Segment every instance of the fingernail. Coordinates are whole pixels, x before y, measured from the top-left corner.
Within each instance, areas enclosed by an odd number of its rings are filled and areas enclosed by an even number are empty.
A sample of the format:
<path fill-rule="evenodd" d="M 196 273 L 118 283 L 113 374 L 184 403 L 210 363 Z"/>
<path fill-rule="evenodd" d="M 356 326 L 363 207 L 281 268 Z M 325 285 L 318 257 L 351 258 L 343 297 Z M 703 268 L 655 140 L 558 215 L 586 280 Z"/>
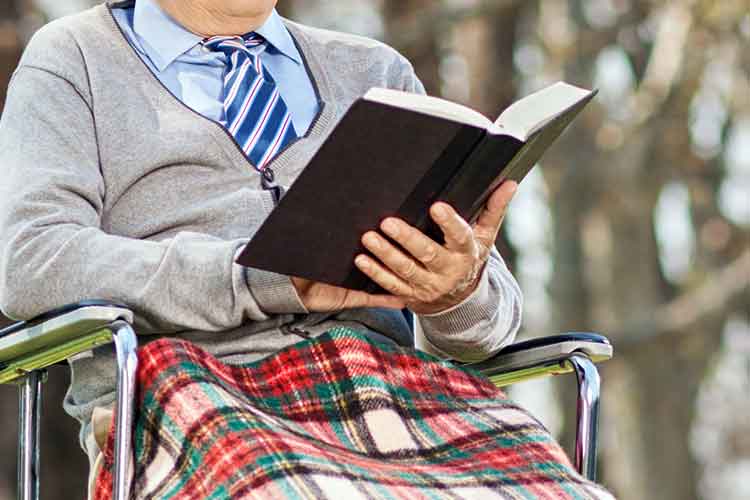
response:
<path fill-rule="evenodd" d="M 437 218 L 442 219 L 446 217 L 447 215 L 447 211 L 445 207 L 441 204 L 438 204 L 433 207 L 433 213 Z"/>
<path fill-rule="evenodd" d="M 377 249 L 381 246 L 378 239 L 374 234 L 370 233 L 366 233 L 365 236 L 365 245 L 373 249 Z"/>
<path fill-rule="evenodd" d="M 398 224 L 394 221 L 390 219 L 386 219 L 382 225 L 383 230 L 388 234 L 393 237 L 397 236 L 399 231 Z"/>
<path fill-rule="evenodd" d="M 358 267 L 363 268 L 368 268 L 368 263 L 367 259 L 363 256 L 362 255 L 358 255 L 355 259 L 355 263 Z"/>

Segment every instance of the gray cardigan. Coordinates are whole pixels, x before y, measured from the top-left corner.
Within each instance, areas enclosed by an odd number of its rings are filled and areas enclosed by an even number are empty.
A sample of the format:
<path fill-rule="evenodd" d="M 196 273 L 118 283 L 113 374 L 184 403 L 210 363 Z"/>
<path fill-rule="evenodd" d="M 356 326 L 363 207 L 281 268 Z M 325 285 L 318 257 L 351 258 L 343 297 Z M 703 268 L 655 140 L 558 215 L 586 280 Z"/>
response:
<path fill-rule="evenodd" d="M 104 4 L 87 11 L 50 23 L 33 36 L 11 81 L 0 128 L 0 308 L 12 318 L 28 318 L 58 306 L 88 298 L 110 299 L 128 304 L 136 313 L 138 335 L 169 335 L 191 340 L 227 362 L 252 361 L 300 340 L 290 325 L 315 335 L 341 323 L 402 342 L 411 342 L 409 329 L 398 312 L 371 309 L 308 315 L 288 277 L 241 267 L 233 262 L 236 254 L 273 207 L 272 196 L 261 188 L 259 177 L 225 129 L 188 108 L 167 91 L 128 44 Z M 289 146 L 271 164 L 281 185 L 290 185 L 352 102 L 374 85 L 423 92 L 410 64 L 394 50 L 374 40 L 287 23 L 318 91 L 322 109 L 306 136 Z M 520 322 L 521 295 L 516 283 L 496 251 L 486 268 L 478 290 L 462 304 L 446 312 L 419 319 L 420 346 L 437 354 L 468 360 L 486 357 L 512 340 Z M 87 423 L 93 408 L 113 401 L 114 374 L 111 348 L 105 348 L 72 361 L 73 379 L 65 406 L 72 415 Z M 294 244 L 294 234 L 287 234 L 288 244 Z"/>

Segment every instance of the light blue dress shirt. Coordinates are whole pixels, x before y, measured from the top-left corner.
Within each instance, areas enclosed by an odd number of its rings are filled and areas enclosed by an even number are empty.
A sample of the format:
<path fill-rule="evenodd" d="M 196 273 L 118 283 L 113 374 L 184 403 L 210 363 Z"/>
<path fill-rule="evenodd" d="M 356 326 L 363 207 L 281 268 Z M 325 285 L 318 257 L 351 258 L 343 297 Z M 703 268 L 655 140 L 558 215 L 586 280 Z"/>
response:
<path fill-rule="evenodd" d="M 129 42 L 147 65 L 167 88 L 186 105 L 209 119 L 225 124 L 222 94 L 222 82 L 226 67 L 226 57 L 223 53 L 210 51 L 201 45 L 202 38 L 186 29 L 165 13 L 154 0 L 137 0 L 134 7 L 112 9 L 114 16 Z M 296 45 L 275 9 L 264 24 L 256 32 L 264 37 L 268 43 L 256 48 L 254 52 L 262 52 L 261 61 L 273 77 L 281 95 L 287 105 L 297 134 L 301 136 L 305 134 L 318 112 L 319 105 L 315 89 Z"/>

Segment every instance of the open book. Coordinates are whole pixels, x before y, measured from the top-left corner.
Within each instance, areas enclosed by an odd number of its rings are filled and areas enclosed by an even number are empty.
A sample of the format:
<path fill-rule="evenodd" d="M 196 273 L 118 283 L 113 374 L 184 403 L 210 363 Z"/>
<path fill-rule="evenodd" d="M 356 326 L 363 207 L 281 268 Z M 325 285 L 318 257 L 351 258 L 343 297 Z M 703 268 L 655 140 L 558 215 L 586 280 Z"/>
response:
<path fill-rule="evenodd" d="M 429 217 L 429 207 L 438 199 L 449 203 L 468 221 L 473 222 L 496 187 L 507 178 L 520 182 L 544 152 L 596 93 L 560 82 L 523 98 L 509 106 L 494 123 L 471 108 L 437 98 L 375 87 L 353 104 L 292 186 L 243 250 L 236 261 L 242 265 L 323 282 L 352 289 L 376 290 L 371 281 L 353 265 L 356 254 L 366 252 L 359 241 L 364 232 L 377 229 L 380 222 L 388 216 L 398 216 L 440 242 L 443 235 Z"/>

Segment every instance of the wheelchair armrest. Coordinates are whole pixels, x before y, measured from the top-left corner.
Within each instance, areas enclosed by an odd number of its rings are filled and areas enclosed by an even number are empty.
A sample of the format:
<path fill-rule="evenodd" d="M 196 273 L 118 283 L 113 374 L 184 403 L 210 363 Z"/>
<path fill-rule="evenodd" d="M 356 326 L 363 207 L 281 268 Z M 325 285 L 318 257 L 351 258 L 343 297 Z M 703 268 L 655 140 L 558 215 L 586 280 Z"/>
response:
<path fill-rule="evenodd" d="M 463 365 L 479 372 L 493 380 L 497 385 L 506 385 L 543 375 L 568 373 L 573 370 L 566 361 L 573 355 L 581 354 L 586 356 L 596 363 L 610 359 L 613 353 L 612 346 L 606 337 L 593 333 L 579 333 L 575 332 L 552 336 L 537 338 L 513 344 L 503 349 L 485 361 Z"/>
<path fill-rule="evenodd" d="M 104 327 L 119 319 L 132 323 L 134 314 L 125 306 L 111 302 L 98 300 L 90 300 L 64 306 L 45 313 L 30 320 L 19 322 L 0 330 L 0 372 L 4 365 L 18 358 L 72 341 Z"/>

